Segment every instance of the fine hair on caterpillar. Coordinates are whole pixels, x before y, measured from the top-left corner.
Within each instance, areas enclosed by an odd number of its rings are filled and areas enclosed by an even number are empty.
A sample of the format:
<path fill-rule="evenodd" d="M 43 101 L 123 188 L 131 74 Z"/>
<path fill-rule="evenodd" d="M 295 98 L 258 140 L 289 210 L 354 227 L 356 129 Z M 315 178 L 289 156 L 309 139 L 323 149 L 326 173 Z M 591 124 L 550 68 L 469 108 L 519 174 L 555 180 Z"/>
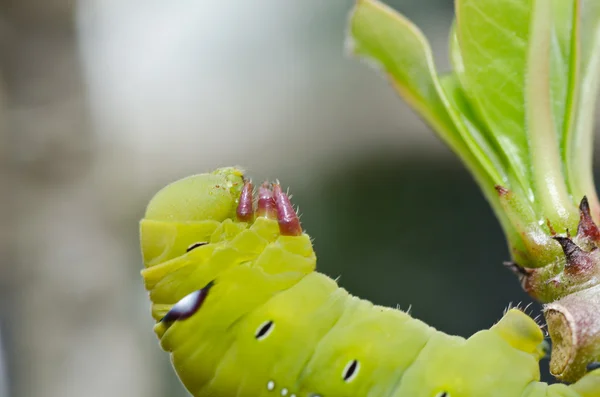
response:
<path fill-rule="evenodd" d="M 534 320 L 519 309 L 509 309 L 498 323 L 465 339 L 440 332 L 400 310 L 379 306 L 351 295 L 328 276 L 316 271 L 316 257 L 310 237 L 304 232 L 288 196 L 278 183 L 264 183 L 255 188 L 238 168 L 222 168 L 210 173 L 195 175 L 170 184 L 157 193 L 150 203 L 140 225 L 142 253 L 145 267 L 142 274 L 152 305 L 152 315 L 156 321 L 154 329 L 164 350 L 170 353 L 174 368 L 185 387 L 193 396 L 249 396 L 332 397 L 372 396 L 423 397 L 478 397 L 597 396 L 600 389 L 600 370 L 592 365 L 587 375 L 572 385 L 540 383 L 539 360 L 545 356 L 547 348 L 542 330 Z"/>

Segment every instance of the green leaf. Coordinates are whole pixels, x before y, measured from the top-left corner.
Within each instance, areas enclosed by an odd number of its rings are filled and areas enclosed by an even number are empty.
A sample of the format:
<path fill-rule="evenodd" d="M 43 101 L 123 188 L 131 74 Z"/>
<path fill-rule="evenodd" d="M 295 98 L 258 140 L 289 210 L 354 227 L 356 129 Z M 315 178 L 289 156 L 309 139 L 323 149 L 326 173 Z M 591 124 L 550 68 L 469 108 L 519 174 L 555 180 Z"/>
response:
<path fill-rule="evenodd" d="M 506 174 L 510 171 L 508 157 L 503 154 L 497 142 L 490 138 L 489 130 L 480 121 L 472 110 L 455 75 L 444 76 L 441 83 L 437 76 L 430 47 L 420 30 L 404 17 L 382 3 L 372 0 L 363 0 L 358 2 L 351 15 L 349 28 L 350 48 L 354 54 L 366 59 L 370 65 L 375 65 L 386 74 L 399 94 L 421 115 L 461 158 L 474 175 L 495 212 L 513 247 L 523 250 L 527 249 L 523 242 L 519 243 L 520 235 L 510 222 L 507 210 L 501 203 L 495 187 L 499 185 L 507 187 L 526 198 L 525 190 L 518 184 L 514 187 Z M 522 212 L 522 208 L 509 210 L 514 215 L 514 211 Z"/>
<path fill-rule="evenodd" d="M 354 54 L 366 59 L 371 65 L 375 65 L 392 79 L 395 87 L 403 98 L 428 122 L 438 131 L 442 131 L 442 138 L 454 148 L 460 152 L 464 152 L 465 148 L 447 113 L 439 96 L 435 79 L 433 61 L 428 43 L 418 28 L 409 21 L 386 6 L 375 1 L 358 1 L 351 17 L 349 42 L 351 50 Z"/>
<path fill-rule="evenodd" d="M 382 3 L 372 0 L 363 0 L 358 2 L 352 13 L 350 21 L 350 45 L 353 53 L 367 59 L 371 64 L 375 64 L 387 74 L 399 94 L 422 116 L 463 160 L 483 186 L 491 190 L 495 184 L 506 183 L 501 169 L 496 169 L 489 159 L 480 152 L 478 148 L 465 142 L 464 137 L 468 135 L 459 115 L 460 112 L 454 109 L 445 96 L 437 78 L 432 54 L 428 42 L 419 29 L 407 19 Z"/>
<path fill-rule="evenodd" d="M 457 74 L 449 73 L 440 77 L 440 84 L 446 95 L 449 104 L 456 112 L 456 116 L 461 118 L 461 124 L 464 128 L 463 139 L 472 151 L 477 154 L 478 159 L 482 157 L 487 158 L 490 164 L 497 170 L 505 170 L 507 167 L 505 158 L 498 154 L 503 152 L 497 150 L 489 138 L 489 132 L 485 131 L 483 125 L 478 121 L 463 92 Z M 524 255 L 532 245 L 529 236 L 529 230 L 525 228 L 520 229 L 514 225 L 520 226 L 524 222 L 533 223 L 534 228 L 538 226 L 536 220 L 532 218 L 533 209 L 526 203 L 513 196 L 513 200 L 507 200 L 501 193 L 494 197 L 499 199 L 502 212 L 496 216 L 500 221 L 511 246 L 511 250 L 520 263 L 532 263 L 531 259 Z M 516 189 L 517 194 L 521 193 L 520 189 Z M 495 186 L 494 193 L 498 193 Z M 519 220 L 521 224 L 517 223 L 515 219 Z M 528 233 L 522 233 L 525 229 Z"/>
<path fill-rule="evenodd" d="M 524 88 L 529 32 L 529 23 L 531 16 L 531 0 L 515 1 L 481 0 L 456 0 L 456 34 L 461 56 L 462 69 L 457 71 L 466 94 L 480 118 L 486 125 L 499 146 L 503 149 L 513 171 L 515 179 L 519 181 L 525 191 L 531 186 L 528 153 L 528 139 L 526 134 Z"/>
<path fill-rule="evenodd" d="M 563 231 L 572 225 L 575 211 L 564 177 L 561 145 L 567 126 L 565 120 L 570 104 L 569 88 L 571 64 L 571 33 L 573 0 L 535 0 L 513 1 L 483 0 L 456 0 L 456 37 L 452 41 L 451 58 L 465 92 L 477 113 L 488 128 L 496 146 L 502 150 L 509 163 L 508 175 L 511 181 L 518 182 L 543 222 L 548 218 L 557 230 Z"/>
<path fill-rule="evenodd" d="M 489 149 L 484 149 L 487 153 L 494 152 L 496 157 L 495 164 L 502 163 L 502 169 L 507 182 L 504 186 L 521 195 L 528 196 L 524 193 L 528 190 L 528 183 L 524 176 L 518 173 L 511 167 L 510 160 L 507 154 L 501 146 L 499 141 L 490 131 L 485 122 L 481 121 L 476 112 L 472 110 L 471 104 L 469 104 L 469 118 L 476 121 L 480 136 L 476 139 L 480 142 L 485 139 L 485 144 Z M 456 30 L 456 21 L 453 22 L 450 33 L 450 59 L 454 70 L 454 74 L 462 87 L 469 84 L 468 79 L 465 73 L 465 69 Z M 469 102 L 465 95 L 463 94 L 465 104 Z M 465 110 L 459 106 L 457 108 L 461 111 Z"/>
<path fill-rule="evenodd" d="M 490 142 L 489 135 L 477 119 L 463 93 L 462 88 L 456 74 L 450 73 L 439 77 L 439 79 L 449 110 L 457 121 L 458 130 L 465 144 L 478 160 L 483 164 L 490 175 L 496 175 L 497 184 L 507 185 L 506 171 L 505 173 L 506 165 L 497 153 L 502 153 Z"/>
<path fill-rule="evenodd" d="M 581 198 L 578 192 L 585 192 L 598 213 L 591 170 L 592 115 L 599 82 L 597 70 L 600 65 L 600 0 L 456 0 L 457 20 L 451 33 L 450 54 L 454 72 L 438 78 L 429 44 L 419 29 L 404 17 L 376 0 L 359 0 L 351 15 L 349 31 L 353 52 L 378 67 L 390 80 L 397 91 L 433 128 L 471 170 L 499 218 L 516 256 L 533 266 L 540 266 L 550 260 L 544 256 L 542 263 L 536 260 L 541 249 L 554 258 L 556 243 L 548 237 L 555 231 L 561 233 L 577 224 L 578 212 L 575 205 Z"/>

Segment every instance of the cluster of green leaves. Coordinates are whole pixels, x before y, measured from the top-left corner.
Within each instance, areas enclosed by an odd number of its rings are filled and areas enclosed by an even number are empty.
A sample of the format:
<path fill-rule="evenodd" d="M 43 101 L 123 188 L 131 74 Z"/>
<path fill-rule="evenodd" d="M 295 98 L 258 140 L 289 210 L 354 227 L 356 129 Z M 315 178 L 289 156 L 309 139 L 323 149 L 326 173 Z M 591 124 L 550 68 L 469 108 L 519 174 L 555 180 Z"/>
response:
<path fill-rule="evenodd" d="M 544 266 L 557 254 L 558 246 L 549 237 L 552 231 L 563 233 L 577 225 L 578 217 L 577 205 L 585 194 L 596 214 L 600 211 L 593 181 L 592 160 L 594 107 L 599 80 L 600 50 L 600 0 L 455 0 L 456 17 L 450 35 L 450 58 L 453 71 L 440 74 L 436 69 L 430 46 L 421 31 L 406 18 L 387 6 L 375 0 L 359 0 L 350 17 L 349 40 L 353 53 L 376 65 L 388 76 L 398 93 L 420 114 L 463 161 L 481 187 L 502 225 L 512 249 L 513 257 L 526 267 Z"/>

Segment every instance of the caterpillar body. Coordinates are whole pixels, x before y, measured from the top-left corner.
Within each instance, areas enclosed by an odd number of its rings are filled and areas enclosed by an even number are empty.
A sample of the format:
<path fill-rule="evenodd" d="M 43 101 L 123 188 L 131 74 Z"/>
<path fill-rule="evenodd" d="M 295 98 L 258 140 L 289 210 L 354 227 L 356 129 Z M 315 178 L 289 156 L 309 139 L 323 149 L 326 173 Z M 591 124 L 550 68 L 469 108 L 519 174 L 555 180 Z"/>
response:
<path fill-rule="evenodd" d="M 543 334 L 536 322 L 518 309 L 510 309 L 498 323 L 465 339 L 440 332 L 402 311 L 376 305 L 351 295 L 329 277 L 316 271 L 316 257 L 309 236 L 302 231 L 298 218 L 287 196 L 278 184 L 264 184 L 258 188 L 258 201 L 254 202 L 252 185 L 237 168 L 222 168 L 211 173 L 192 176 L 170 184 L 154 196 L 140 225 L 142 254 L 145 265 L 142 275 L 151 300 L 156 333 L 164 350 L 170 352 L 173 365 L 184 386 L 194 396 L 377 397 L 600 397 L 600 369 L 593 370 L 573 385 L 540 383 L 539 360 L 545 355 Z"/>

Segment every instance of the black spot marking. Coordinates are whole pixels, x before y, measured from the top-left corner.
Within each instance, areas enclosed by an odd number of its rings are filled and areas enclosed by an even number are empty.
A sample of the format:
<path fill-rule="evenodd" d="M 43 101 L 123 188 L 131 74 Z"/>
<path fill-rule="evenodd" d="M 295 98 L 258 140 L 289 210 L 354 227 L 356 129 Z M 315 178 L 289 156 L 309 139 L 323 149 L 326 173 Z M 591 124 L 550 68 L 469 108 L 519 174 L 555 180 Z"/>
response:
<path fill-rule="evenodd" d="M 342 374 L 343 379 L 345 382 L 349 382 L 357 375 L 359 368 L 359 362 L 356 360 L 351 360 L 345 368 Z"/>
<path fill-rule="evenodd" d="M 586 367 L 587 371 L 590 372 L 592 371 L 600 368 L 600 362 L 590 362 Z"/>
<path fill-rule="evenodd" d="M 255 334 L 255 338 L 258 340 L 261 340 L 267 337 L 270 332 L 271 332 L 274 325 L 274 321 L 270 320 L 260 325 Z"/>
<path fill-rule="evenodd" d="M 209 244 L 206 242 L 197 242 L 192 244 L 186 249 L 186 252 L 189 252 L 196 248 Z"/>
<path fill-rule="evenodd" d="M 185 320 L 190 317 L 199 310 L 207 296 L 210 289 L 214 284 L 213 280 L 203 288 L 189 294 L 177 302 L 161 320 L 161 322 L 168 323 Z"/>
<path fill-rule="evenodd" d="M 446 392 L 441 392 L 437 394 L 436 397 L 449 397 L 449 394 Z"/>

